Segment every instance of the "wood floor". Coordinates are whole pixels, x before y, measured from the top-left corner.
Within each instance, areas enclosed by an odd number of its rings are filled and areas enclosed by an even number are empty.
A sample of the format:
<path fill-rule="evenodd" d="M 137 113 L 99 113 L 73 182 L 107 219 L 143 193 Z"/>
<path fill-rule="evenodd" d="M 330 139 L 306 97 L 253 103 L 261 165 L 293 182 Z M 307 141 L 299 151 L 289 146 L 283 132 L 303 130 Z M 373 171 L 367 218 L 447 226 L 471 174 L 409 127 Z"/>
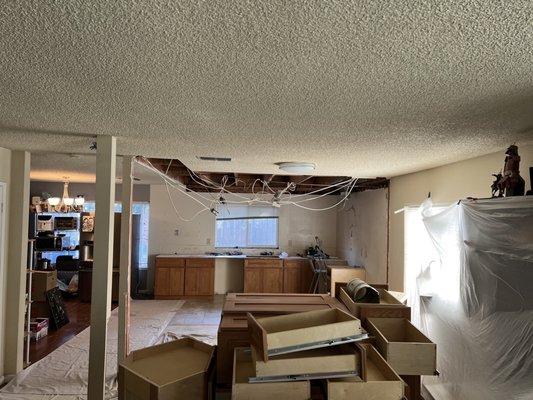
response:
<path fill-rule="evenodd" d="M 85 329 L 90 326 L 90 310 L 91 304 L 82 302 L 77 298 L 65 298 L 64 302 L 70 322 L 66 325 L 57 330 L 50 330 L 47 336 L 37 342 L 32 341 L 30 345 L 30 362 L 35 363 L 72 338 Z M 115 303 L 112 308 L 116 307 Z"/>

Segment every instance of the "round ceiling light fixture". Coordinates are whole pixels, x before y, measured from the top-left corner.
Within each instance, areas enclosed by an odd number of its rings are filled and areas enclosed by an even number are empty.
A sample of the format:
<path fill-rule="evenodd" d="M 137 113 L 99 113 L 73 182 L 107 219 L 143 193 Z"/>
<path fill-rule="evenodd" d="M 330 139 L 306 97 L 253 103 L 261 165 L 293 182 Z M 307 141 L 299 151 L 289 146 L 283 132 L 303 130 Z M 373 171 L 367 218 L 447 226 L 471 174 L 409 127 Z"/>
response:
<path fill-rule="evenodd" d="M 316 165 L 314 163 L 302 162 L 281 162 L 276 164 L 282 171 L 293 174 L 307 174 L 315 170 Z"/>

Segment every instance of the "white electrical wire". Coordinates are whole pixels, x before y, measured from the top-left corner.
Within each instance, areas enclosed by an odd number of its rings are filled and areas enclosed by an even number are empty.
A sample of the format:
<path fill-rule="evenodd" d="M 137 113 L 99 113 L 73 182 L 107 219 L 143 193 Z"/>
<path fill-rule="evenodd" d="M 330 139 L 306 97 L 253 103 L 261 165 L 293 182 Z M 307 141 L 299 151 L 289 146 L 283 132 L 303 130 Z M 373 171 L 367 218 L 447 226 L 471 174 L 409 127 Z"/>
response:
<path fill-rule="evenodd" d="M 150 170 L 160 176 L 165 184 L 169 200 L 176 215 L 179 219 L 185 222 L 190 222 L 203 212 L 208 211 L 214 212 L 216 206 L 232 204 L 249 204 L 262 203 L 271 205 L 275 202 L 280 205 L 290 205 L 311 211 L 326 211 L 334 208 L 346 201 L 348 197 L 352 192 L 358 180 L 357 178 L 353 178 L 314 190 L 304 194 L 294 194 L 290 192 L 295 189 L 296 185 L 292 182 L 288 182 L 286 187 L 282 190 L 277 192 L 273 190 L 265 180 L 256 179 L 251 186 L 251 191 L 254 198 L 246 197 L 229 191 L 226 187 L 230 187 L 237 184 L 237 178 L 232 184 L 228 185 L 228 178 L 226 174 L 219 184 L 207 178 L 202 177 L 188 169 L 189 176 L 197 184 L 210 190 L 216 190 L 219 192 L 216 200 L 209 191 L 210 199 L 197 192 L 192 192 L 197 196 L 203 200 L 209 202 L 209 206 L 188 193 L 184 185 L 167 175 L 172 163 L 174 159 L 170 161 L 164 173 L 158 169 L 147 159 L 143 158 L 144 162 L 140 162 L 136 160 L 140 165 Z M 177 209 L 170 192 L 170 187 L 174 188 L 182 194 L 190 198 L 203 207 L 189 219 L 182 216 Z M 348 188 L 345 196 L 339 201 L 333 205 L 323 208 L 313 208 L 300 205 L 302 203 L 318 199 L 336 192 L 341 191 L 346 188 Z M 274 200 L 264 200 L 257 196 L 270 195 L 265 190 L 266 187 L 274 196 Z M 227 199 L 221 200 L 223 193 L 224 193 L 242 200 L 236 201 Z M 264 185 L 259 193 L 255 193 L 255 186 L 259 182 Z M 291 200 L 294 198 L 300 198 L 304 196 L 306 197 L 298 201 Z M 310 195 L 320 193 L 320 195 L 309 197 Z M 311 177 L 307 177 L 303 182 Z M 242 181 L 244 184 L 246 189 L 246 183 Z"/>

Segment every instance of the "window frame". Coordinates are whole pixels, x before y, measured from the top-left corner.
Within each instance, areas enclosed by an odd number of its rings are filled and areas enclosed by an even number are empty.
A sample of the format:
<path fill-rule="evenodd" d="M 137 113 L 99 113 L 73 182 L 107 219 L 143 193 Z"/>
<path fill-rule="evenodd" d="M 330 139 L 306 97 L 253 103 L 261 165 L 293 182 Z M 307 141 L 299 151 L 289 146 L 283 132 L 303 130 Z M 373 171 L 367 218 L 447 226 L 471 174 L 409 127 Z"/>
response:
<path fill-rule="evenodd" d="M 279 249 L 279 214 L 274 216 L 266 216 L 244 217 L 228 217 L 216 218 L 215 223 L 215 235 L 214 233 L 215 241 L 215 249 L 233 249 L 237 248 L 244 249 Z M 258 245 L 250 246 L 248 245 L 250 241 L 250 235 L 249 226 L 247 223 L 246 242 L 246 246 L 217 246 L 217 221 L 238 220 L 257 220 L 260 219 L 276 219 L 276 246 L 256 246 Z"/>

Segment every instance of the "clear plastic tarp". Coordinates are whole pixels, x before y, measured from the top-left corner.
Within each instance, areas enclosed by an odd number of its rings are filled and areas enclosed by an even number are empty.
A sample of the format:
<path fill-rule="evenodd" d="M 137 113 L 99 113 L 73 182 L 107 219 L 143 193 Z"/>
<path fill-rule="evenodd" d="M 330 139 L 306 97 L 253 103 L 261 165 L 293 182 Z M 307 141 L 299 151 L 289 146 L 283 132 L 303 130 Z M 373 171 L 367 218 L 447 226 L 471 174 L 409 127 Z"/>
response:
<path fill-rule="evenodd" d="M 428 199 L 417 212 L 431 248 L 425 260 L 406 264 L 406 289 L 409 304 L 413 307 L 413 320 L 437 345 L 439 377 L 424 377 L 424 385 L 436 400 L 450 400 L 533 399 L 533 196 L 480 200 L 464 200 L 447 207 L 436 207 Z M 417 250 L 422 253 L 423 237 Z M 416 253 L 416 247 L 412 247 L 411 253 Z M 406 240 L 409 233 L 406 227 Z"/>

